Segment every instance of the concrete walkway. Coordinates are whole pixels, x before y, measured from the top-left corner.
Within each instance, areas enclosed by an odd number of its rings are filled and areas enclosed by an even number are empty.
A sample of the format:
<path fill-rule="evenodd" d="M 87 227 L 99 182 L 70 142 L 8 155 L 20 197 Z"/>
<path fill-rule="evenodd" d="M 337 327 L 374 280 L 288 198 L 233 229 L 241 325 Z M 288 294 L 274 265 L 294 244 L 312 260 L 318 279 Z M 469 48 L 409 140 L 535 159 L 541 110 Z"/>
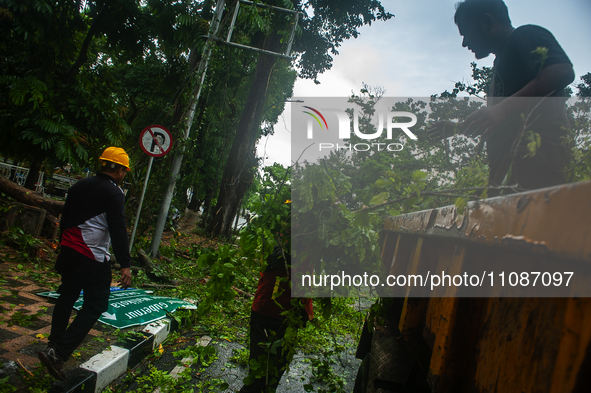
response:
<path fill-rule="evenodd" d="M 48 285 L 40 284 L 30 277 L 37 273 L 30 269 L 31 265 L 18 269 L 19 264 L 3 261 L 0 265 L 0 306 L 2 310 L 0 317 L 0 380 L 9 377 L 5 383 L 24 391 L 28 391 L 27 382 L 21 375 L 33 378 L 39 376 L 40 363 L 37 357 L 37 352 L 46 348 L 51 327 L 51 318 L 54 306 L 50 299 L 38 296 L 36 293 L 52 290 Z M 119 340 L 115 329 L 97 322 L 94 327 L 70 359 L 65 363 L 64 368 L 70 370 L 75 369 Z M 59 279 L 48 279 L 49 285 L 57 286 Z M 44 270 L 38 274 L 47 274 Z M 129 330 L 136 330 L 139 328 L 130 328 Z M 72 316 L 77 315 L 74 310 Z"/>

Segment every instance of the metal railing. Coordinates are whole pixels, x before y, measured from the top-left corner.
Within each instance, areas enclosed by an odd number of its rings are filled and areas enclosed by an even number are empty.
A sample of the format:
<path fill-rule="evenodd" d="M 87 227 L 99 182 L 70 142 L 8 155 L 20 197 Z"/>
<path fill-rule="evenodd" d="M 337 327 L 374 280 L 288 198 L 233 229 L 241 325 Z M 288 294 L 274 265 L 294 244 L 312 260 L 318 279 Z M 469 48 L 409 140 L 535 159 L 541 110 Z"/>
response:
<path fill-rule="evenodd" d="M 13 181 L 19 185 L 23 187 L 25 183 L 28 176 L 29 170 L 28 168 L 21 167 L 1 162 L 0 161 L 0 175 L 7 177 L 9 180 Z"/>
<path fill-rule="evenodd" d="M 68 184 L 68 188 L 70 187 L 78 181 L 78 179 L 65 176 L 56 174 L 53 174 L 52 177 L 55 180 L 59 181 L 59 182 Z"/>

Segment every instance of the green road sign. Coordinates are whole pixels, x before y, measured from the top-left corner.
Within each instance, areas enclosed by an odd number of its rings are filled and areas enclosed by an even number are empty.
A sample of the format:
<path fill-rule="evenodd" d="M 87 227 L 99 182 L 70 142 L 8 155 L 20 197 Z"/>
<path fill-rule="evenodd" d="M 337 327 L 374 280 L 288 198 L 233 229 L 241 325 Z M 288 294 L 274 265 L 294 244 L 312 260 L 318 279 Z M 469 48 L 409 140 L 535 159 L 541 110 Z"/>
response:
<path fill-rule="evenodd" d="M 112 286 L 109 301 L 109 308 L 99 319 L 100 322 L 118 328 L 124 328 L 147 324 L 165 318 L 167 311 L 171 313 L 180 308 L 189 309 L 196 309 L 195 305 L 187 301 L 174 298 L 153 295 L 151 291 L 147 291 L 139 289 L 130 289 L 124 290 Z M 53 298 L 58 298 L 59 294 L 53 291 L 49 292 L 38 293 L 37 295 Z M 74 305 L 74 309 L 79 310 L 82 308 L 83 300 L 83 292 Z"/>

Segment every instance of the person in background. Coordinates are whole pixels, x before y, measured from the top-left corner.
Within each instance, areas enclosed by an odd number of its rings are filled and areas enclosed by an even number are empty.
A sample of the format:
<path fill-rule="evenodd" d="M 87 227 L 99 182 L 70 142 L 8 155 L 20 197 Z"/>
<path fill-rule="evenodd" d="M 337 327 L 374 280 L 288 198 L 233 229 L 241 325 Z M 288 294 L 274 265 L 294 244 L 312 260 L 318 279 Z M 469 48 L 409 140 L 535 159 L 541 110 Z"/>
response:
<path fill-rule="evenodd" d="M 80 344 L 101 315 L 108 309 L 108 302 L 112 277 L 111 272 L 109 249 L 111 245 L 117 260 L 122 267 L 120 285 L 128 288 L 131 284 L 129 245 L 124 211 L 125 199 L 123 191 L 119 187 L 127 172 L 131 170 L 127 153 L 122 148 L 109 147 L 100 155 L 101 169 L 97 175 L 79 181 L 70 188 L 65 204 L 60 224 L 60 252 L 55 266 L 56 270 L 61 276 L 61 284 L 57 291 L 60 295 L 54 308 L 48 347 L 38 353 L 39 359 L 53 377 L 63 381 L 66 377 L 63 364 Z M 84 303 L 73 322 L 68 325 L 74 304 L 80 295 L 82 289 L 84 293 Z"/>
<path fill-rule="evenodd" d="M 260 276 L 251 311 L 250 326 L 250 336 L 249 373 L 244 380 L 244 385 L 239 392 L 246 393 L 275 392 L 281 378 L 292 359 L 291 348 L 287 345 L 283 345 L 286 334 L 291 335 L 297 334 L 297 330 L 302 327 L 313 318 L 312 299 L 301 299 L 291 298 L 290 275 L 291 256 L 288 238 L 292 235 L 290 231 L 279 237 L 279 243 L 267 259 L 267 266 Z M 295 312 L 290 320 L 287 315 L 291 309 Z"/>

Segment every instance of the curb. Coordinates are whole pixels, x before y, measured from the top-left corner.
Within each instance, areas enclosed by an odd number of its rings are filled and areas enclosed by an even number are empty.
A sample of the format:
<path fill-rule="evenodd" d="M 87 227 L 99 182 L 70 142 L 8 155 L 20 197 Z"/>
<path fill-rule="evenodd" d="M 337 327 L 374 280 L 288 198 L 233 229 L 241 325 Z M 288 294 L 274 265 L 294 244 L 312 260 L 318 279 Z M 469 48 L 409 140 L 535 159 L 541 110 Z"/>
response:
<path fill-rule="evenodd" d="M 164 319 L 146 325 L 140 332 L 146 337 L 128 339 L 119 345 L 113 345 L 108 349 L 94 356 L 69 373 L 66 381 L 54 385 L 49 393 L 72 393 L 76 392 L 93 393 L 99 393 L 111 383 L 124 374 L 129 369 L 133 369 L 160 344 L 165 341 L 169 334 L 177 330 L 180 326 L 176 320 Z"/>

